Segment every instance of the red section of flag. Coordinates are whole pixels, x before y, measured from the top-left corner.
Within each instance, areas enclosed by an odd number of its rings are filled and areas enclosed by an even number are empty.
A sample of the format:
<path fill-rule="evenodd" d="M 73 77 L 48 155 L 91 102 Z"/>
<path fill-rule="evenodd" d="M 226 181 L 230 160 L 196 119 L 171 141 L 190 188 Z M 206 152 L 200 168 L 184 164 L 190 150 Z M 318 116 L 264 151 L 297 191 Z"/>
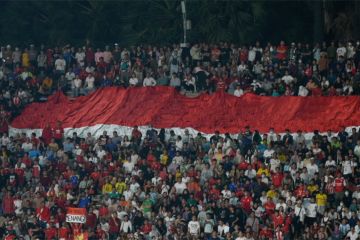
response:
<path fill-rule="evenodd" d="M 57 120 L 61 120 L 64 128 L 75 128 L 91 126 L 98 124 L 114 124 L 122 126 L 132 126 L 137 125 L 142 126 L 151 125 L 156 128 L 169 128 L 176 127 L 183 128 L 190 127 L 205 133 L 212 133 L 216 130 L 222 132 L 237 133 L 247 125 L 262 132 L 267 132 L 271 126 L 278 132 L 284 132 L 288 127 L 291 131 L 302 130 L 309 133 L 315 130 L 324 131 L 330 129 L 337 132 L 342 126 L 360 126 L 360 96 L 340 97 L 269 97 L 247 94 L 238 98 L 222 92 L 218 92 L 211 95 L 204 94 L 194 98 L 188 98 L 178 93 L 172 87 L 158 87 L 150 87 L 123 89 L 113 87 L 101 89 L 88 96 L 78 98 L 71 101 L 61 93 L 57 93 L 49 98 L 46 103 L 34 103 L 27 107 L 22 114 L 11 123 L 12 128 L 27 129 L 43 129 L 48 122 L 54 126 Z"/>

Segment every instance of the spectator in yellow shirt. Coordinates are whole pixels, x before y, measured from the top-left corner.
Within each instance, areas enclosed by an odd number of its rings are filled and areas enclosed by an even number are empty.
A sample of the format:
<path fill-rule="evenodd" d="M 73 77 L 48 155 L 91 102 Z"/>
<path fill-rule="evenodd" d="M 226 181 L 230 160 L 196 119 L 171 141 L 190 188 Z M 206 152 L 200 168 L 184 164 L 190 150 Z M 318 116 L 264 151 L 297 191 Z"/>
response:
<path fill-rule="evenodd" d="M 119 178 L 117 183 L 115 184 L 115 188 L 118 193 L 123 194 L 123 193 L 127 188 L 127 186 L 124 180 L 122 178 L 122 180 Z"/>
<path fill-rule="evenodd" d="M 319 188 L 318 185 L 315 184 L 314 180 L 311 180 L 309 185 L 308 185 L 307 189 L 311 195 L 312 193 L 313 195 L 313 193 L 318 191 Z"/>
<path fill-rule="evenodd" d="M 214 154 L 214 157 L 217 161 L 218 162 L 222 161 L 223 157 L 222 149 L 223 148 L 219 147 L 217 153 Z"/>
<path fill-rule="evenodd" d="M 30 60 L 28 50 L 26 47 L 24 51 L 22 54 L 22 66 L 26 68 L 30 66 Z"/>
<path fill-rule="evenodd" d="M 318 207 L 317 209 L 319 214 L 320 213 L 322 215 L 324 214 L 327 203 L 327 194 L 325 193 L 324 192 L 322 188 L 319 193 L 316 194 L 316 203 Z"/>
<path fill-rule="evenodd" d="M 270 188 L 271 189 L 267 192 L 266 196 L 274 200 L 275 199 L 278 197 L 278 192 L 276 191 L 274 186 L 272 184 Z"/>
<path fill-rule="evenodd" d="M 260 176 L 264 174 L 264 175 L 268 177 L 270 176 L 270 172 L 268 168 L 267 169 L 263 163 L 262 163 L 260 168 L 259 168 L 257 172 L 257 176 Z"/>
<path fill-rule="evenodd" d="M 102 189 L 102 193 L 105 194 L 111 193 L 113 189 L 113 187 L 109 180 L 106 180 L 106 182 L 103 186 Z"/>
<path fill-rule="evenodd" d="M 169 157 L 166 150 L 164 150 L 162 154 L 160 156 L 160 163 L 162 166 L 166 166 L 168 162 Z"/>

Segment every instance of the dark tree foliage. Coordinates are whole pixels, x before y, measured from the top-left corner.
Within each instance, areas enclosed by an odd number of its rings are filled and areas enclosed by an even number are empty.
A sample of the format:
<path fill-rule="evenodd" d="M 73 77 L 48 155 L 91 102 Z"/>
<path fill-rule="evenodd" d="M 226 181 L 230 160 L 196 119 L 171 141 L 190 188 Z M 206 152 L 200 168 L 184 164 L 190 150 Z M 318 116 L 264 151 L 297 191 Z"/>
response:
<path fill-rule="evenodd" d="M 21 45 L 29 43 L 59 45 L 69 43 L 81 45 L 87 39 L 96 44 L 106 44 L 117 42 L 123 45 L 144 44 L 158 44 L 179 43 L 182 39 L 182 18 L 180 0 L 107 1 L 103 0 L 73 0 L 40 1 L 36 0 L 20 1 L 2 0 L 0 4 L 0 44 L 12 43 Z M 208 0 L 187 0 L 188 19 L 192 21 L 192 28 L 189 32 L 189 42 L 215 42 L 224 41 L 245 44 L 259 40 L 263 42 L 269 41 L 276 42 L 280 40 L 293 41 L 319 41 L 324 38 L 347 39 L 360 37 L 358 31 L 355 27 L 359 22 L 359 3 L 355 1 L 285 1 L 254 1 Z"/>

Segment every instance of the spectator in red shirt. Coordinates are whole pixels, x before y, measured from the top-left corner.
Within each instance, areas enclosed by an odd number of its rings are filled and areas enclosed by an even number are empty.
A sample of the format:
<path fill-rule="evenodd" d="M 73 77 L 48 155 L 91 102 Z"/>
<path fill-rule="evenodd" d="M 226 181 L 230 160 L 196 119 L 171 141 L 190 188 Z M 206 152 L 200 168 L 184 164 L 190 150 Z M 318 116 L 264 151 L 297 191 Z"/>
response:
<path fill-rule="evenodd" d="M 57 237 L 57 230 L 54 224 L 48 224 L 45 230 L 45 239 L 48 240 L 52 240 Z"/>
<path fill-rule="evenodd" d="M 62 141 L 64 134 L 64 129 L 63 129 L 61 121 L 57 121 L 56 126 L 52 131 L 54 133 L 52 134 L 56 142 L 59 146 L 62 146 Z"/>
<path fill-rule="evenodd" d="M 152 225 L 146 218 L 143 225 L 140 229 L 140 230 L 144 235 L 145 233 L 145 235 L 150 233 L 152 229 Z"/>
<path fill-rule="evenodd" d="M 269 229 L 267 225 L 264 225 L 262 229 L 260 230 L 259 237 L 261 239 L 271 239 L 273 236 L 273 231 L 270 229 Z"/>
<path fill-rule="evenodd" d="M 244 211 L 248 214 L 251 212 L 253 200 L 252 198 L 246 190 L 244 193 L 244 195 L 241 200 L 241 205 Z"/>
<path fill-rule="evenodd" d="M 307 189 L 303 182 L 304 181 L 301 181 L 299 186 L 295 189 L 295 196 L 299 198 L 304 198 L 308 196 L 308 194 L 309 194 Z"/>
<path fill-rule="evenodd" d="M 120 223 L 121 225 L 120 218 L 119 220 L 116 213 L 112 213 L 109 222 L 109 231 L 110 239 L 113 239 L 117 237 L 119 233 L 120 227 Z"/>
<path fill-rule="evenodd" d="M 342 176 L 340 172 L 337 172 L 336 177 L 334 180 L 334 188 L 335 204 L 338 205 L 343 198 L 344 197 L 344 193 L 346 185 L 346 181 L 344 177 Z"/>
<path fill-rule="evenodd" d="M 268 217 L 270 217 L 274 214 L 276 206 L 272 199 L 269 197 L 268 196 L 266 203 L 264 204 L 265 212 Z"/>
<path fill-rule="evenodd" d="M 274 225 L 274 229 L 275 229 L 279 226 L 282 226 L 284 224 L 285 218 L 282 213 L 281 213 L 277 210 L 276 210 L 272 217 L 273 225 Z"/>
<path fill-rule="evenodd" d="M 68 227 L 64 225 L 68 224 L 66 223 L 62 224 L 60 221 L 60 226 L 58 230 L 58 236 L 59 240 L 65 240 L 69 239 L 70 235 L 70 232 Z"/>
<path fill-rule="evenodd" d="M 41 226 L 45 228 L 47 223 L 49 222 L 51 213 L 50 214 L 50 210 L 48 206 L 47 207 L 43 201 L 41 204 L 40 202 L 40 208 L 39 206 L 36 210 L 36 215 L 41 225 Z"/>
<path fill-rule="evenodd" d="M 15 211 L 14 200 L 10 191 L 6 191 L 4 197 L 3 195 L 2 204 L 2 210 L 4 215 L 7 216 L 11 216 L 13 215 Z"/>
<path fill-rule="evenodd" d="M 272 184 L 276 187 L 274 188 L 279 188 L 282 184 L 284 176 L 283 173 L 280 172 L 280 168 L 278 167 L 276 167 L 275 172 L 271 174 Z"/>
<path fill-rule="evenodd" d="M 42 132 L 42 137 L 45 143 L 45 144 L 49 144 L 53 135 L 52 135 L 53 133 L 49 123 L 45 126 L 45 127 Z"/>

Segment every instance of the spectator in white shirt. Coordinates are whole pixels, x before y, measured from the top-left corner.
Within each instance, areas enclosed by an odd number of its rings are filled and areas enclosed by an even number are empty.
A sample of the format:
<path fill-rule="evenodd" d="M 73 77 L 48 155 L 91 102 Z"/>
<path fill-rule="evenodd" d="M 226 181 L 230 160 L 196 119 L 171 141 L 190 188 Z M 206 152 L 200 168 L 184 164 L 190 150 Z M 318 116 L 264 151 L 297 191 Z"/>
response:
<path fill-rule="evenodd" d="M 33 144 L 31 142 L 29 138 L 28 139 L 27 137 L 26 142 L 22 143 L 22 144 L 21 148 L 25 151 L 23 152 L 28 152 L 33 148 Z"/>
<path fill-rule="evenodd" d="M 194 237 L 198 237 L 200 234 L 200 224 L 198 220 L 197 222 L 196 216 L 192 216 L 192 220 L 188 223 L 188 231 L 190 235 Z"/>
<path fill-rule="evenodd" d="M 150 74 L 148 73 L 143 81 L 143 85 L 144 87 L 151 86 L 155 86 L 156 84 L 156 82 L 154 78 L 150 76 Z"/>
<path fill-rule="evenodd" d="M 133 229 L 132 222 L 129 220 L 128 215 L 125 215 L 123 221 L 121 222 L 120 231 L 120 232 L 124 233 L 128 233 L 132 232 Z"/>
<path fill-rule="evenodd" d="M 234 96 L 239 97 L 243 95 L 244 93 L 244 91 L 242 90 L 240 85 L 237 85 L 235 91 L 234 92 Z"/>
<path fill-rule="evenodd" d="M 346 236 L 351 240 L 357 240 L 359 236 L 358 232 L 356 232 L 354 227 L 353 226 L 349 232 L 348 232 Z"/>
<path fill-rule="evenodd" d="M 247 65 L 242 61 L 238 67 L 237 69 L 239 73 L 244 72 L 246 69 L 247 71 Z"/>
<path fill-rule="evenodd" d="M 66 62 L 62 56 L 58 58 L 55 62 L 55 69 L 59 74 L 63 74 L 65 73 L 66 63 Z"/>
<path fill-rule="evenodd" d="M 256 170 L 251 167 L 251 166 L 250 164 L 247 168 L 247 170 L 245 172 L 245 176 L 249 178 L 249 179 L 253 179 L 255 178 L 257 174 Z"/>
<path fill-rule="evenodd" d="M 129 85 L 132 87 L 137 86 L 139 82 L 137 77 L 136 76 L 134 72 L 129 80 Z"/>
<path fill-rule="evenodd" d="M 177 194 L 182 194 L 185 189 L 187 189 L 187 187 L 185 183 L 181 181 L 180 177 L 177 182 L 177 183 L 174 184 L 175 189 Z"/>
<path fill-rule="evenodd" d="M 84 51 L 82 50 L 84 49 L 79 48 L 77 53 L 75 54 L 75 58 L 78 64 L 82 67 L 85 65 L 85 56 L 86 56 Z"/>
<path fill-rule="evenodd" d="M 317 205 L 314 198 L 312 198 L 310 203 L 306 206 L 305 211 L 306 209 L 306 222 L 310 225 L 311 225 L 316 221 L 317 209 Z"/>
<path fill-rule="evenodd" d="M 286 84 L 288 85 L 294 82 L 295 79 L 290 75 L 288 71 L 285 71 L 285 74 L 282 78 L 282 79 L 285 83 Z"/>
<path fill-rule="evenodd" d="M 339 42 L 339 46 L 336 51 L 337 55 L 337 59 L 339 60 L 340 58 L 344 58 L 346 54 L 346 49 L 341 42 L 340 44 Z"/>
<path fill-rule="evenodd" d="M 310 175 L 310 178 L 312 178 L 315 174 L 319 172 L 319 169 L 317 164 L 315 164 L 315 159 L 313 158 L 310 159 L 310 164 L 309 164 L 306 166 L 308 174 Z"/>
<path fill-rule="evenodd" d="M 309 92 L 309 90 L 303 86 L 301 86 L 299 87 L 298 96 L 302 96 L 303 97 L 308 96 Z"/>
<path fill-rule="evenodd" d="M 86 77 L 85 82 L 86 86 L 84 90 L 86 94 L 87 94 L 93 91 L 94 89 L 95 91 L 95 80 L 94 76 L 91 73 Z"/>
<path fill-rule="evenodd" d="M 229 226 L 224 224 L 224 222 L 220 220 L 218 226 L 217 230 L 219 235 L 222 237 L 225 237 L 228 232 L 230 231 L 230 227 Z"/>

